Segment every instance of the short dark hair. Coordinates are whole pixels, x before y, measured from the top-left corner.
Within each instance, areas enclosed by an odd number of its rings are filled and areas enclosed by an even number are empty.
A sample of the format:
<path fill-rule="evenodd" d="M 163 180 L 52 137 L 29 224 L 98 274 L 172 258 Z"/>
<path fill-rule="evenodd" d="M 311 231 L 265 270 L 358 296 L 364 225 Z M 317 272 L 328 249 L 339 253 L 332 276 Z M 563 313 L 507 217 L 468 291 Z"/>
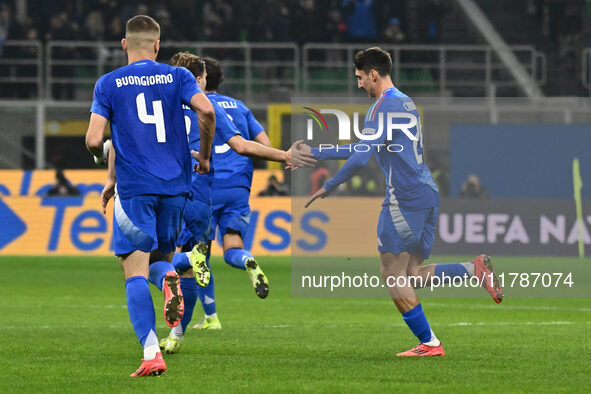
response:
<path fill-rule="evenodd" d="M 145 15 L 136 15 L 127 21 L 126 26 L 126 34 L 131 33 L 152 33 L 159 37 L 160 34 L 160 27 L 158 23 L 154 19 L 149 16 Z"/>
<path fill-rule="evenodd" d="M 173 55 L 170 62 L 171 66 L 183 67 L 187 69 L 196 77 L 202 76 L 205 70 L 205 64 L 203 60 L 198 56 L 189 52 L 179 52 Z"/>
<path fill-rule="evenodd" d="M 392 67 L 392 60 L 389 53 L 378 47 L 373 47 L 357 52 L 354 58 L 354 64 L 356 69 L 364 71 L 365 73 L 369 73 L 372 69 L 377 71 L 380 76 L 383 77 L 390 75 Z"/>
<path fill-rule="evenodd" d="M 206 57 L 202 59 L 204 60 L 207 73 L 207 81 L 205 91 L 216 91 L 224 79 L 224 74 L 220 64 L 215 58 L 210 57 Z"/>

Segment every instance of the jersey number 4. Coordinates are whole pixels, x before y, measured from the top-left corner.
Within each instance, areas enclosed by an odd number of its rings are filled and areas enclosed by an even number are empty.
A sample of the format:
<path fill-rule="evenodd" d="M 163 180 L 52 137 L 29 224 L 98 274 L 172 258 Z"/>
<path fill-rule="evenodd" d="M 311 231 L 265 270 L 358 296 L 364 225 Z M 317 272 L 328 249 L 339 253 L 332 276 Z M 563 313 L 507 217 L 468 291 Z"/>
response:
<path fill-rule="evenodd" d="M 154 124 L 156 128 L 156 134 L 157 142 L 162 143 L 166 143 L 166 134 L 161 100 L 152 101 L 153 112 L 152 116 L 147 113 L 145 96 L 144 93 L 140 93 L 136 98 L 137 110 L 140 121 L 146 124 Z"/>

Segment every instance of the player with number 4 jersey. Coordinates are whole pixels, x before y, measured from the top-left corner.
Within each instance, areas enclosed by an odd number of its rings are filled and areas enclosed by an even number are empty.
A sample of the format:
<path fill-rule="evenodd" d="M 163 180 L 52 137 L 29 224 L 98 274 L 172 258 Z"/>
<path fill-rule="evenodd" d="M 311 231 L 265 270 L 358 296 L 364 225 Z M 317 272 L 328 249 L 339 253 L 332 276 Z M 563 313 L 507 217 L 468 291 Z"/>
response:
<path fill-rule="evenodd" d="M 148 16 L 138 15 L 128 21 L 122 45 L 128 56 L 128 64 L 101 77 L 96 83 L 86 144 L 95 157 L 103 155 L 103 141 L 105 128 L 110 120 L 113 145 L 109 153 L 109 173 L 107 183 L 102 193 L 103 211 L 111 197 L 115 196 L 113 220 L 113 239 L 115 254 L 119 257 L 126 282 L 127 307 L 131 322 L 144 351 L 143 363 L 131 377 L 159 375 L 167 369 L 159 349 L 156 333 L 154 308 L 148 285 L 148 271 L 150 281 L 164 292 L 164 315 L 167 324 L 172 327 L 178 325 L 184 313 L 184 303 L 179 276 L 170 262 L 175 249 L 191 180 L 191 157 L 186 136 L 183 103 L 197 111 L 201 124 L 200 172 L 208 172 L 215 120 L 213 107 L 188 70 L 155 62 L 159 48 L 160 29 L 158 23 Z"/>

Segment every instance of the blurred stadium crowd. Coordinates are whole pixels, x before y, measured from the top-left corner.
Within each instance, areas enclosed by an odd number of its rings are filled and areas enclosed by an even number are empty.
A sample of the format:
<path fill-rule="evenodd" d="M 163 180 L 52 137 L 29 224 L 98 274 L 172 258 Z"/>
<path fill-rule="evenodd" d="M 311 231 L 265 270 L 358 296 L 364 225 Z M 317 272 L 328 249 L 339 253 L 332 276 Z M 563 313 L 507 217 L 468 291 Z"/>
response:
<path fill-rule="evenodd" d="M 28 0 L 26 18 L 17 18 L 15 0 L 5 0 L 1 3 L 0 39 L 83 40 L 118 40 L 122 37 L 126 20 L 137 14 L 148 14 L 154 16 L 162 26 L 162 39 L 178 41 L 237 41 L 308 42 L 374 41 L 389 42 L 421 42 L 436 41 L 440 19 L 448 6 L 441 0 L 423 0 L 417 10 L 422 16 L 418 34 L 411 38 L 404 33 L 407 21 L 407 2 L 382 0 L 265 0 L 261 1 L 227 0 L 202 0 L 140 1 L 93 0 L 87 1 L 53 0 L 40 2 Z"/>
<path fill-rule="evenodd" d="M 123 34 L 125 21 L 135 14 L 152 14 L 162 26 L 162 39 L 178 41 L 263 41 L 304 43 L 309 42 L 382 42 L 407 43 L 438 43 L 441 39 L 441 22 L 451 9 L 451 0 L 421 0 L 417 1 L 393 0 L 249 0 L 171 0 L 166 2 L 145 0 L 120 2 L 115 0 L 59 0 L 39 1 L 27 0 L 26 16 L 16 14 L 16 0 L 0 0 L 0 40 L 16 39 L 65 40 L 119 40 Z M 531 33 L 539 38 L 538 43 L 571 45 L 575 42 L 589 44 L 590 35 L 583 31 L 583 22 L 591 13 L 591 0 L 511 0 L 512 12 L 502 11 L 506 15 L 526 15 L 532 20 L 534 29 Z M 505 1 L 495 2 L 480 0 L 479 5 L 486 11 L 487 3 L 498 8 Z M 506 16 L 506 20 L 516 20 Z"/>
<path fill-rule="evenodd" d="M 66 40 L 119 41 L 123 35 L 126 20 L 135 14 L 150 14 L 162 24 L 162 41 L 208 41 L 293 42 L 300 44 L 319 42 L 414 44 L 483 44 L 481 38 L 452 0 L 259 0 L 171 0 L 166 2 L 149 0 L 132 0 L 124 2 L 113 0 L 51 0 L 45 1 L 23 0 L 0 0 L 0 56 L 19 58 L 23 49 L 12 47 L 1 48 L 5 40 Z M 587 95 L 588 93 L 572 75 L 581 75 L 582 49 L 591 46 L 591 0 L 474 0 L 509 45 L 531 45 L 546 55 L 549 79 L 543 90 L 549 95 Z"/>

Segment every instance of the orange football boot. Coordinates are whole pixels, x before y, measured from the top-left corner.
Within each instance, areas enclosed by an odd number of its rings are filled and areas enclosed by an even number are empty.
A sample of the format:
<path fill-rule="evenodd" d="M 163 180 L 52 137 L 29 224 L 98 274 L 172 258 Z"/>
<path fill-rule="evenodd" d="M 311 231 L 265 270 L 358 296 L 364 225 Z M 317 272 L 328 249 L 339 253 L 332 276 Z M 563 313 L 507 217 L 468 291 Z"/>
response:
<path fill-rule="evenodd" d="M 441 342 L 439 346 L 429 346 L 422 343 L 407 351 L 399 353 L 395 356 L 400 357 L 412 357 L 433 356 L 445 356 L 445 352 L 442 346 Z"/>
<path fill-rule="evenodd" d="M 157 376 L 163 374 L 166 370 L 166 365 L 163 358 L 161 353 L 158 352 L 155 358 L 151 360 L 146 360 L 142 359 L 142 363 L 138 369 L 138 370 L 131 374 L 130 373 L 130 377 L 134 377 Z"/>
<path fill-rule="evenodd" d="M 485 255 L 481 255 L 472 260 L 474 267 L 474 275 L 480 279 L 483 286 L 489 293 L 496 303 L 501 303 L 503 298 L 503 291 L 498 278 L 493 269 L 491 258 Z"/>

